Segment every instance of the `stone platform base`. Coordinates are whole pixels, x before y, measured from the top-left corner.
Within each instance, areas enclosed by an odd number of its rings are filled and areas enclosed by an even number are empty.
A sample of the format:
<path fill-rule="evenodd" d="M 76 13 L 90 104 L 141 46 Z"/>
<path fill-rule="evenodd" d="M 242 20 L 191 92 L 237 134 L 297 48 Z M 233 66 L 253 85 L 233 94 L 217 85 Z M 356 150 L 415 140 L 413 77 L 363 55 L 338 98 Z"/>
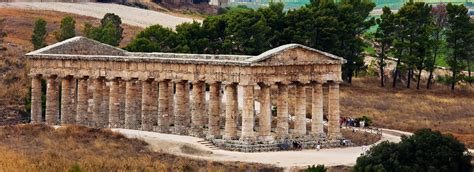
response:
<path fill-rule="evenodd" d="M 316 139 L 314 138 L 296 138 L 294 139 L 275 140 L 264 142 L 252 142 L 237 140 L 212 139 L 207 140 L 215 145 L 215 146 L 225 150 L 243 152 L 259 152 L 282 151 L 288 150 L 311 149 L 315 149 L 319 141 L 321 148 L 326 148 L 345 147 L 354 145 L 350 140 L 346 140 L 344 145 L 341 140 L 334 140 L 330 141 L 325 138 Z M 293 143 L 294 141 L 298 142 L 301 146 L 301 148 L 294 147 Z"/>

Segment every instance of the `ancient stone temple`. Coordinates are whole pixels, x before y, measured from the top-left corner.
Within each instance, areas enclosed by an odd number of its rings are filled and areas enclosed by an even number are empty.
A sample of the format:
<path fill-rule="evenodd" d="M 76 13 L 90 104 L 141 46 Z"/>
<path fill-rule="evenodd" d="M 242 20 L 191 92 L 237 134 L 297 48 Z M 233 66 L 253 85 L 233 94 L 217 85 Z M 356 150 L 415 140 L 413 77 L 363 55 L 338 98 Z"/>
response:
<path fill-rule="evenodd" d="M 289 44 L 272 49 L 257 56 L 237 55 L 184 54 L 168 53 L 143 53 L 129 52 L 82 37 L 77 37 L 31 52 L 27 54 L 31 80 L 31 122 L 52 125 L 75 124 L 98 127 L 124 128 L 194 136 L 215 140 L 215 143 L 270 144 L 287 139 L 302 139 L 308 141 L 336 140 L 341 138 L 339 123 L 339 84 L 341 80 L 341 65 L 346 61 L 342 58 L 297 44 Z M 323 106 L 327 100 L 327 134 L 323 129 Z M 42 109 L 42 94 L 46 95 L 45 110 Z M 329 98 L 324 99 L 325 93 Z"/>

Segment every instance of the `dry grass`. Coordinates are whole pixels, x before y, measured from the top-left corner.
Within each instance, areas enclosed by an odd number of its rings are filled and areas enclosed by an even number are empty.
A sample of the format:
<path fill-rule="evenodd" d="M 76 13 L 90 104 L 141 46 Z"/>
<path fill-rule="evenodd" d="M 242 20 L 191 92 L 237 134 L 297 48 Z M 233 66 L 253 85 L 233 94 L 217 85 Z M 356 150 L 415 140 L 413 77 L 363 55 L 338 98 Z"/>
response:
<path fill-rule="evenodd" d="M 349 140 L 356 145 L 360 146 L 364 145 L 368 145 L 373 144 L 375 143 L 381 139 L 381 135 L 379 135 L 372 133 L 361 131 L 356 131 L 354 132 L 350 129 L 346 129 L 345 128 L 341 129 L 341 130 L 343 137 Z"/>
<path fill-rule="evenodd" d="M 78 165 L 85 171 L 279 171 L 283 170 L 269 165 L 235 162 L 214 162 L 202 160 L 198 160 L 161 153 L 152 152 L 148 147 L 146 142 L 135 139 L 129 139 L 120 134 L 106 130 L 93 129 L 79 126 L 67 126 L 62 128 L 56 129 L 42 125 L 16 125 L 14 126 L 5 126 L 0 128 L 0 171 L 68 171 L 73 165 Z"/>
<path fill-rule="evenodd" d="M 431 128 L 446 133 L 452 134 L 471 148 L 474 148 L 474 88 L 471 86 L 466 86 L 452 93 L 447 87 L 440 85 L 431 90 L 401 89 L 383 88 L 379 87 L 377 79 L 373 78 L 356 78 L 351 86 L 345 85 L 341 87 L 341 116 L 350 117 L 357 117 L 365 115 L 370 117 L 374 120 L 375 126 L 402 130 L 407 131 L 414 131 L 421 128 Z"/>

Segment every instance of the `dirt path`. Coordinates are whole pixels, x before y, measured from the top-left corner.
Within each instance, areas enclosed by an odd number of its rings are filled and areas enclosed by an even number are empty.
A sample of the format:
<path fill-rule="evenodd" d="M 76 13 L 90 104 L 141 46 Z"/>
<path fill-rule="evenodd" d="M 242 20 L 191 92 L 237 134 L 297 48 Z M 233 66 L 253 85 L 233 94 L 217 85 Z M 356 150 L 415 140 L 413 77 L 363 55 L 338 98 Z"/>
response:
<path fill-rule="evenodd" d="M 186 22 L 192 22 L 193 19 L 181 17 L 174 16 L 160 12 L 137 8 L 130 7 L 122 5 L 106 3 L 69 3 L 47 2 L 20 2 L 8 3 L 2 2 L 0 4 L 0 8 L 17 8 L 24 9 L 47 10 L 57 11 L 76 14 L 94 17 L 97 18 L 101 18 L 107 13 L 114 13 L 120 16 L 122 20 L 122 22 L 127 24 L 141 27 L 145 27 L 156 24 L 160 24 L 166 27 L 172 28 L 174 29 L 176 25 Z"/>
<path fill-rule="evenodd" d="M 357 158 L 362 152 L 362 147 L 354 147 L 327 149 L 323 149 L 319 151 L 314 150 L 292 151 L 266 152 L 250 153 L 236 152 L 221 150 L 213 150 L 197 142 L 204 139 L 188 136 L 182 136 L 176 135 L 142 131 L 125 129 L 112 129 L 121 133 L 130 138 L 138 138 L 148 142 L 155 151 L 161 151 L 177 155 L 217 161 L 231 161 L 254 162 L 258 163 L 271 164 L 288 169 L 292 167 L 304 167 L 315 164 L 323 164 L 327 166 L 346 165 L 351 166 L 355 164 Z M 411 134 L 394 130 L 390 130 L 390 132 L 383 132 L 382 136 L 382 140 L 377 143 L 384 141 L 399 142 L 400 140 L 399 134 Z"/>

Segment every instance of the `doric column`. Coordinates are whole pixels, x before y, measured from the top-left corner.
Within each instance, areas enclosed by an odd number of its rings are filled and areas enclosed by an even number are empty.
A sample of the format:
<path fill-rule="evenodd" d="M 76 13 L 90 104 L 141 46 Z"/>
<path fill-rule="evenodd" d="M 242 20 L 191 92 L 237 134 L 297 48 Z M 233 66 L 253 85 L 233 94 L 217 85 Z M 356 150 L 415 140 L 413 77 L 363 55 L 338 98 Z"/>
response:
<path fill-rule="evenodd" d="M 47 82 L 46 99 L 46 115 L 45 113 L 46 123 L 48 125 L 55 125 L 58 118 L 58 100 L 57 102 L 58 87 L 55 76 L 51 76 L 47 78 Z"/>
<path fill-rule="evenodd" d="M 168 133 L 170 132 L 169 128 L 172 117 L 170 111 L 170 105 L 169 100 L 170 102 L 169 85 L 169 80 L 164 80 L 159 82 L 159 96 L 158 115 L 158 127 L 159 132 L 164 133 Z"/>
<path fill-rule="evenodd" d="M 152 131 L 153 129 L 153 119 L 152 121 L 153 115 L 153 99 L 156 99 L 156 95 L 153 94 L 152 88 L 152 84 L 153 80 L 146 80 L 142 82 L 142 104 L 141 102 L 142 108 L 142 116 L 141 114 L 142 120 L 142 130 L 148 131 Z"/>
<path fill-rule="evenodd" d="M 41 77 L 39 76 L 34 76 L 32 77 L 31 90 L 31 123 L 42 123 L 42 88 Z"/>
<path fill-rule="evenodd" d="M 260 84 L 260 102 L 261 100 L 259 123 L 259 140 L 267 141 L 272 140 L 271 131 L 271 97 L 270 99 L 271 94 L 271 90 L 269 85 Z"/>
<path fill-rule="evenodd" d="M 174 125 L 174 120 L 175 116 L 174 111 L 175 107 L 175 83 L 173 82 L 169 82 L 169 86 L 168 87 L 169 91 L 168 92 L 169 96 L 168 100 L 169 104 L 168 109 L 170 116 L 168 121 L 170 125 Z"/>
<path fill-rule="evenodd" d="M 230 140 L 238 138 L 237 137 L 236 118 L 238 111 L 237 89 L 237 85 L 233 83 L 230 83 L 225 86 L 226 95 L 226 99 L 225 120 L 225 130 L 224 139 Z"/>
<path fill-rule="evenodd" d="M 198 81 L 193 83 L 192 94 L 192 103 L 191 120 L 192 122 L 191 127 L 191 131 L 192 129 L 191 135 L 198 137 L 200 137 L 204 136 L 203 127 L 204 127 L 204 123 L 205 103 L 205 83 L 201 81 Z"/>
<path fill-rule="evenodd" d="M 339 83 L 337 82 L 333 82 L 329 83 L 329 97 L 328 108 L 329 116 L 328 121 L 329 119 L 328 126 L 328 136 L 330 140 L 334 140 L 342 138 L 342 135 L 340 131 L 340 126 L 339 122 L 340 118 L 339 99 Z"/>
<path fill-rule="evenodd" d="M 243 88 L 243 95 L 244 101 L 243 99 L 242 122 L 242 133 L 241 140 L 246 141 L 255 141 L 255 136 L 253 128 L 254 128 L 254 85 L 244 85 Z"/>
<path fill-rule="evenodd" d="M 187 129 L 186 124 L 187 126 L 186 117 L 187 114 L 186 109 L 186 98 L 186 82 L 188 81 L 180 81 L 176 82 L 176 93 L 174 111 L 175 109 L 175 122 L 174 120 L 175 132 L 177 134 L 183 135 L 187 134 Z"/>
<path fill-rule="evenodd" d="M 303 84 L 299 83 L 297 84 L 296 85 L 296 90 L 295 113 L 294 131 L 294 135 L 298 137 L 305 136 L 306 134 L 306 104 L 305 87 Z"/>
<path fill-rule="evenodd" d="M 209 129 L 207 138 L 219 138 L 221 134 L 220 131 L 220 110 L 221 96 L 220 92 L 221 88 L 221 83 L 219 82 L 215 82 L 210 84 L 209 93 L 210 94 L 209 101 L 209 126 L 208 124 Z"/>
<path fill-rule="evenodd" d="M 96 127 L 100 128 L 104 126 L 101 125 L 105 122 L 101 121 L 103 118 L 101 111 L 101 109 L 103 101 L 103 82 L 104 82 L 102 78 L 95 78 L 93 81 L 94 86 L 93 97 L 93 101 L 94 103 L 93 108 L 92 123 L 92 127 Z"/>
<path fill-rule="evenodd" d="M 288 115 L 290 116 L 294 116 L 296 111 L 296 88 L 295 84 L 290 84 L 287 86 L 288 92 Z"/>
<path fill-rule="evenodd" d="M 112 128 L 116 128 L 120 127 L 120 108 L 121 108 L 119 99 L 120 95 L 120 86 L 119 79 L 117 78 L 111 81 L 109 96 L 109 127 Z"/>
<path fill-rule="evenodd" d="M 88 116 L 88 111 L 87 113 L 88 105 L 88 95 L 87 91 L 88 89 L 87 78 L 79 78 L 78 80 L 77 99 L 77 107 L 76 114 L 77 112 L 76 120 L 77 124 L 82 125 L 88 125 L 89 123 L 90 118 Z"/>
<path fill-rule="evenodd" d="M 276 137 L 279 139 L 287 138 L 288 136 L 288 87 L 287 85 L 283 83 L 279 83 L 278 86 L 278 90 L 277 111 L 277 122 Z"/>
<path fill-rule="evenodd" d="M 190 131 L 191 125 L 191 112 L 190 95 L 190 83 L 186 81 L 185 84 L 184 89 L 184 93 L 185 99 L 184 104 L 185 110 L 184 108 L 185 114 L 185 122 L 186 130 L 189 131 Z"/>
<path fill-rule="evenodd" d="M 138 114 L 136 109 L 138 108 L 136 102 L 136 97 L 140 95 L 137 95 L 137 84 L 135 79 L 131 79 L 126 81 L 126 88 L 125 107 L 125 128 L 130 129 L 138 129 L 137 123 L 138 119 L 137 118 Z"/>
<path fill-rule="evenodd" d="M 322 84 L 320 83 L 314 83 L 313 85 L 312 98 L 312 116 L 311 131 L 311 135 L 316 136 L 320 136 L 324 134 L 323 125 L 323 93 Z"/>
<path fill-rule="evenodd" d="M 71 97 L 72 95 L 71 91 L 72 78 L 70 77 L 64 77 L 66 78 L 62 78 L 61 83 L 61 124 L 73 124 L 74 122 L 72 111 L 72 101 Z"/>

